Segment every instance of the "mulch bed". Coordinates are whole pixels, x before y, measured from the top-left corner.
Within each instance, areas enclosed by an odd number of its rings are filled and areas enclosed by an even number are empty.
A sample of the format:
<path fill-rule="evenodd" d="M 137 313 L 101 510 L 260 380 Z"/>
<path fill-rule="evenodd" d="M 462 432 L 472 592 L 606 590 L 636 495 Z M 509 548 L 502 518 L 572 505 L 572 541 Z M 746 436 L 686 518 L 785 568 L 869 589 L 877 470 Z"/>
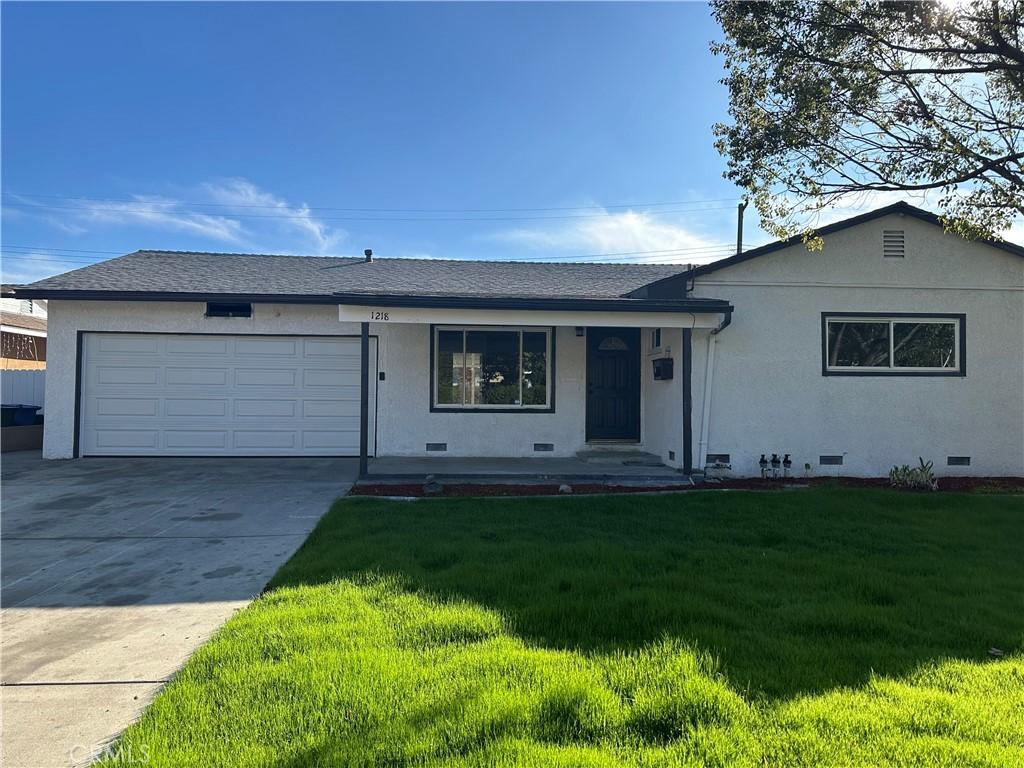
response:
<path fill-rule="evenodd" d="M 679 492 L 698 490 L 730 489 L 737 490 L 778 490 L 802 486 L 836 484 L 847 487 L 878 488 L 889 488 L 889 478 L 827 477 L 793 478 L 771 481 L 758 478 L 726 479 L 693 485 L 687 484 L 643 485 L 620 485 L 596 483 L 570 483 L 573 495 L 623 493 Z M 421 483 L 371 483 L 356 484 L 348 495 L 360 496 L 411 497 L 435 496 L 452 497 L 482 497 L 558 495 L 559 483 L 525 484 L 514 483 L 502 484 L 480 484 L 468 483 L 444 484 L 440 493 L 426 494 Z M 1024 477 L 939 477 L 939 491 L 964 492 L 972 491 L 1006 493 L 1011 492 L 1024 493 Z"/>

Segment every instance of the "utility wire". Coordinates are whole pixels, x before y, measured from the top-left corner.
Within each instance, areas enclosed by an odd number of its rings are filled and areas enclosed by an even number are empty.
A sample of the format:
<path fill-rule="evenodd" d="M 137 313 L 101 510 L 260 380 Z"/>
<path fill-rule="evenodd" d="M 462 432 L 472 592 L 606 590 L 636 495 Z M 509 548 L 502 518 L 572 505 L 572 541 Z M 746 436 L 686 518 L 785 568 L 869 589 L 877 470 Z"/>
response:
<path fill-rule="evenodd" d="M 326 211 L 394 213 L 487 213 L 602 210 L 624 208 L 643 208 L 673 205 L 694 205 L 710 203 L 735 202 L 737 197 L 714 199 L 667 201 L 555 207 L 491 208 L 372 208 L 317 206 L 303 205 L 299 207 L 312 211 L 321 210 Z M 284 205 L 217 203 L 192 201 L 162 200 L 157 195 L 150 196 L 158 199 L 150 200 L 135 198 L 113 198 L 109 197 L 95 198 L 79 196 L 3 191 L 4 196 L 84 201 L 89 203 L 122 202 L 139 204 L 149 202 L 156 205 L 195 206 L 227 208 L 281 209 Z"/>
<path fill-rule="evenodd" d="M 434 217 L 354 216 L 316 216 L 316 222 L 335 221 L 421 222 L 473 222 L 559 220 L 607 218 L 607 214 L 579 214 L 571 215 L 499 217 L 501 216 L 479 216 L 469 217 L 447 216 Z M 221 216 L 207 211 L 174 209 L 160 206 L 171 206 L 175 203 L 152 203 L 150 208 L 134 208 L 91 206 L 70 206 L 42 205 L 24 202 L 7 202 L 6 206 L 32 210 L 63 210 L 87 213 L 125 213 L 158 214 L 170 217 L 180 217 L 192 215 Z M 303 215 L 282 215 L 231 213 L 230 218 L 310 221 L 312 217 Z M 724 209 L 729 206 L 711 207 L 675 210 L 645 211 L 647 215 L 685 214 Z M 137 204 L 145 206 L 146 201 L 133 201 Z"/>
<path fill-rule="evenodd" d="M 578 259 L 601 258 L 646 255 L 659 255 L 663 256 L 715 251 L 732 249 L 733 245 L 726 243 L 665 249 L 569 255 L 556 254 L 532 257 L 524 260 L 553 259 Z M 107 254 L 124 255 L 133 252 L 111 251 L 86 251 L 82 249 L 61 249 L 42 246 L 0 246 L 0 251 L 9 258 L 32 259 L 39 256 L 53 257 L 52 260 L 69 262 L 94 263 L 99 262 L 84 256 L 70 256 L 50 252 L 61 250 Z M 362 258 L 361 256 L 351 255 L 347 256 L 315 257 L 313 258 Z M 259 256 L 263 254 L 234 254 L 228 253 L 223 255 L 248 255 Z M 401 258 L 382 255 L 379 258 Z M 290 256 L 294 254 L 270 254 L 275 255 Z M 154 250 L 155 254 L 163 251 Z M 175 251 L 167 251 L 166 253 L 175 253 Z M 457 261 L 463 259 L 449 259 Z M 187 251 L 180 253 L 191 253 Z"/>

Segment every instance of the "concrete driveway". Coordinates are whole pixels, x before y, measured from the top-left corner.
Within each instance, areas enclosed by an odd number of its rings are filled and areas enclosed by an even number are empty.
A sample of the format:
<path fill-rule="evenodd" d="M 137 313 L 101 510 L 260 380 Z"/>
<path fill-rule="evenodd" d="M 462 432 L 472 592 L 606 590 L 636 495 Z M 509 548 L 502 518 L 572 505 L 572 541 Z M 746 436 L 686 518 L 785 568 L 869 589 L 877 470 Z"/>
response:
<path fill-rule="evenodd" d="M 296 550 L 334 499 L 346 492 L 357 472 L 354 459 L 88 459 L 44 462 L 36 451 L 2 456 L 2 645 L 2 718 L 3 766 L 33 768 L 86 764 L 141 712 L 157 690 L 227 618 L 257 595 L 279 566 Z"/>

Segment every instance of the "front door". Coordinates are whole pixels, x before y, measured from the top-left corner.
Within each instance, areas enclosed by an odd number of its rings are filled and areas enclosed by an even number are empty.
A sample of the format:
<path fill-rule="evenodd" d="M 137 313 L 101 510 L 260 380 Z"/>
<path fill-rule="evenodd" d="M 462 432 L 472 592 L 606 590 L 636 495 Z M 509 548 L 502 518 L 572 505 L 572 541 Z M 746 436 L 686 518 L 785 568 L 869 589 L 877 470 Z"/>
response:
<path fill-rule="evenodd" d="M 620 328 L 587 328 L 587 373 L 586 440 L 607 440 L 640 441 L 640 330 Z"/>

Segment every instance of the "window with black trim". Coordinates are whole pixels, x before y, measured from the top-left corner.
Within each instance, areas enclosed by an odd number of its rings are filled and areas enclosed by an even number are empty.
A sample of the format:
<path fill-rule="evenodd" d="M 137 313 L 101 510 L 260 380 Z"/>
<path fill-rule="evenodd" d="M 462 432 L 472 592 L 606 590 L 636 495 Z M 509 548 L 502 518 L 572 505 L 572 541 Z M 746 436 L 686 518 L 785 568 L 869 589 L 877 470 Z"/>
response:
<path fill-rule="evenodd" d="M 433 382 L 432 405 L 435 409 L 520 410 L 550 410 L 552 401 L 551 382 L 551 329 L 504 327 L 461 327 L 437 326 L 433 334 Z"/>
<path fill-rule="evenodd" d="M 238 303 L 208 302 L 206 306 L 206 317 L 213 317 L 240 318 L 248 318 L 252 316 L 252 303 Z"/>
<path fill-rule="evenodd" d="M 857 375 L 964 375 L 964 315 L 952 315 L 853 313 L 823 315 L 823 373 L 830 375 L 852 374 Z"/>

